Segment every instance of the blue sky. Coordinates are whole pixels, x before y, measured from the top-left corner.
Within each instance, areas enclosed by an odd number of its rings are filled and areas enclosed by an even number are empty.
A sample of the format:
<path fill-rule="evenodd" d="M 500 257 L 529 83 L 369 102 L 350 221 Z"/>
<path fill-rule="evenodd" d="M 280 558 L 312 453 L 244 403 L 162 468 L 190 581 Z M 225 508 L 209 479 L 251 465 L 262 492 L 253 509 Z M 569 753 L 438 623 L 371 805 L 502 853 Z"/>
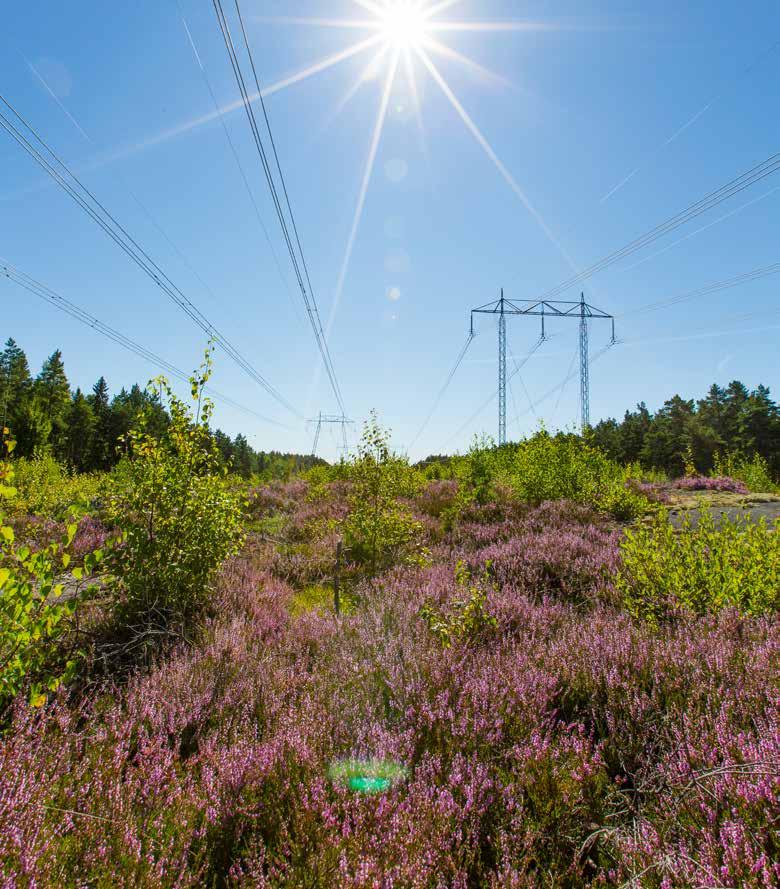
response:
<path fill-rule="evenodd" d="M 330 346 L 349 414 L 360 421 L 374 407 L 401 448 L 413 441 L 464 341 L 470 309 L 505 293 L 518 300 L 537 296 L 599 259 L 780 150 L 780 8 L 776 2 L 536 2 L 461 0 L 439 14 L 439 22 L 537 23 L 529 29 L 441 30 L 435 38 L 497 76 L 431 51 L 429 58 L 539 216 L 530 213 L 421 62 L 415 62 L 421 127 L 404 71 L 396 76 L 339 304 L 333 307 L 390 58 L 372 73 L 373 48 L 270 95 L 266 101 L 323 321 L 333 315 Z M 293 278 L 242 108 L 224 115 L 285 275 L 281 278 L 218 119 L 190 126 L 214 110 L 175 1 L 56 4 L 32 0 L 6 15 L 0 88 L 199 308 L 304 416 L 336 411 Z M 193 368 L 205 345 L 204 336 L 33 163 L 5 133 L 0 131 L 0 256 L 182 369 Z M 619 415 L 642 399 L 654 410 L 673 393 L 699 397 L 713 381 L 778 386 L 779 275 L 617 321 L 623 341 L 592 366 L 591 419 Z M 584 282 L 588 301 L 615 315 L 780 261 L 780 172 L 757 184 L 651 246 Z M 87 389 L 104 373 L 113 391 L 156 374 L 157 370 L 2 278 L 2 339 L 12 335 L 25 349 L 35 370 L 55 347 L 62 348 L 70 381 Z M 280 17 L 366 20 L 373 16 L 352 0 L 242 0 L 255 58 L 264 87 L 277 83 L 369 36 L 367 31 L 268 21 Z M 454 434 L 496 388 L 496 329 L 484 318 L 464 362 L 411 456 L 465 448 L 475 433 L 496 434 L 495 401 L 458 435 Z M 577 324 L 560 322 L 511 387 L 509 435 L 529 433 L 540 419 L 552 427 L 574 425 L 578 415 L 578 380 L 529 411 L 528 406 L 567 376 L 577 342 Z M 224 356 L 218 356 L 214 387 L 288 427 L 274 426 L 218 403 L 215 422 L 232 434 L 243 430 L 257 449 L 309 450 L 314 429 L 284 410 Z M 210 1 L 181 0 L 181 8 L 220 105 L 232 106 L 239 97 Z M 539 336 L 534 321 L 523 318 L 509 320 L 509 348 L 521 357 Z M 592 324 L 593 352 L 609 339 L 607 326 Z M 336 456 L 336 438 L 325 432 L 322 453 Z M 338 107 L 359 76 L 364 81 L 343 109 Z"/>

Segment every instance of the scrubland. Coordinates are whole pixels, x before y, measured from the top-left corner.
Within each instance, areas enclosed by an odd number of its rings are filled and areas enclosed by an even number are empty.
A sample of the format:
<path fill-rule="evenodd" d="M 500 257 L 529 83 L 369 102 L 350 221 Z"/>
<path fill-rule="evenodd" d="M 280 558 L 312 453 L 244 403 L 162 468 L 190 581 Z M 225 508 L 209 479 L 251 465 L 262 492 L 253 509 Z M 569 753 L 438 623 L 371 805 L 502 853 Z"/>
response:
<path fill-rule="evenodd" d="M 4 511 L 0 581 L 0 692 L 5 707 L 0 742 L 0 871 L 3 887 L 416 887 L 772 887 L 780 884 L 780 726 L 778 707 L 780 548 L 776 525 L 703 518 L 674 530 L 667 514 L 672 485 L 616 463 L 578 437 L 539 435 L 502 449 L 479 443 L 465 456 L 414 468 L 391 450 L 377 422 L 368 423 L 360 449 L 349 461 L 283 482 L 241 482 L 222 468 L 208 439 L 208 407 L 191 409 L 169 396 L 170 425 L 163 435 L 137 424 L 128 459 L 109 476 L 91 477 L 66 492 L 82 509 L 68 513 L 50 477 L 48 493 L 24 481 L 32 469 L 9 458 L 2 463 Z M 392 764 L 393 780 L 376 792 L 359 792 L 338 777 L 353 762 Z M 717 489 L 741 493 L 740 482 L 719 479 Z"/>

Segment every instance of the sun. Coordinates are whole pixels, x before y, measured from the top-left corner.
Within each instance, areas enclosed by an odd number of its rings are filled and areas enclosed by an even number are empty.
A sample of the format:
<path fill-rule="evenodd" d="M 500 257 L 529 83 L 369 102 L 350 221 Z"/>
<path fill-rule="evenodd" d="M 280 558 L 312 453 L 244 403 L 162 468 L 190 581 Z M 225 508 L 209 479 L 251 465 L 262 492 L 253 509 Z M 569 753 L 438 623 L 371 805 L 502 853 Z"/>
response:
<path fill-rule="evenodd" d="M 380 20 L 383 36 L 387 43 L 400 50 L 408 50 L 418 47 L 424 42 L 429 25 L 427 17 L 419 7 L 410 0 L 397 0 L 381 12 Z"/>
<path fill-rule="evenodd" d="M 511 82 L 449 45 L 446 34 L 521 34 L 542 30 L 555 30 L 555 26 L 528 20 L 486 21 L 473 18 L 453 20 L 448 13 L 455 7 L 466 4 L 467 0 L 350 0 L 363 11 L 360 16 L 342 18 L 293 16 L 254 19 L 267 23 L 364 32 L 358 40 L 263 89 L 261 94 L 268 96 L 320 74 L 360 55 L 371 53 L 371 59 L 340 101 L 336 113 L 340 113 L 364 85 L 379 81 L 381 85 L 376 117 L 371 130 L 368 152 L 361 179 L 353 217 L 325 331 L 329 335 L 342 297 L 385 124 L 392 104 L 391 99 L 399 81 L 404 80 L 406 92 L 419 132 L 421 151 L 428 154 L 418 78 L 425 77 L 434 83 L 506 183 L 558 250 L 563 250 L 554 234 L 458 97 L 437 64 L 438 60 L 456 64 L 476 75 L 480 83 L 500 87 L 511 87 Z"/>

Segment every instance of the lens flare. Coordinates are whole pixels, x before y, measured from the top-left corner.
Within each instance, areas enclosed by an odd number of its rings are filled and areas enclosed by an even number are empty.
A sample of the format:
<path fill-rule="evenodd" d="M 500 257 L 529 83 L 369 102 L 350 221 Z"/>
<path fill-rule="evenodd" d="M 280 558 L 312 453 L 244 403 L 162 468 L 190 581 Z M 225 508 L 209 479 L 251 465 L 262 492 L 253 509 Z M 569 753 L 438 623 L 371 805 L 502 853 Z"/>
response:
<path fill-rule="evenodd" d="M 375 52 L 373 64 L 363 72 L 342 101 L 338 110 L 342 110 L 363 84 L 374 65 L 386 72 L 380 98 L 378 112 L 370 137 L 370 144 L 325 333 L 330 333 L 340 306 L 388 113 L 388 108 L 399 73 L 405 76 L 423 148 L 427 152 L 418 74 L 426 74 L 437 85 L 499 173 L 572 268 L 573 263 L 556 236 L 465 108 L 433 60 L 434 56 L 477 74 L 482 82 L 503 87 L 512 84 L 450 46 L 441 38 L 450 32 L 506 34 L 550 30 L 555 27 L 542 22 L 522 21 L 454 21 L 444 16 L 451 8 L 465 2 L 460 0 L 351 0 L 362 12 L 359 18 L 327 18 L 288 17 L 255 19 L 262 22 L 302 26 L 366 30 L 369 36 L 336 54 L 321 60 L 263 90 L 263 94 L 270 94 L 303 81 L 372 48 Z"/>
<path fill-rule="evenodd" d="M 406 50 L 416 48 L 424 42 L 428 26 L 427 18 L 421 9 L 412 2 L 398 0 L 382 12 L 381 19 L 383 34 L 386 41 L 401 50 Z"/>

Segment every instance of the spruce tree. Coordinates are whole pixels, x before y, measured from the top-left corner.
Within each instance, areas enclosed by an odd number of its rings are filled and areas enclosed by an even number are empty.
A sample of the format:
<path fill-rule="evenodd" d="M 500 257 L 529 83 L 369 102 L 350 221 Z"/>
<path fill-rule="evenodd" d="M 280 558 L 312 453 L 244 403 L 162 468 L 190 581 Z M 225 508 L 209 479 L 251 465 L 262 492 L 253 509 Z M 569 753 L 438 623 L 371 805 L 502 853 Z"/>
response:
<path fill-rule="evenodd" d="M 105 379 L 102 375 L 93 387 L 92 392 L 88 399 L 94 418 L 94 432 L 91 443 L 90 463 L 94 469 L 108 469 L 114 463 L 114 454 L 117 436 L 114 427 L 114 421 L 109 400 L 109 389 Z"/>
<path fill-rule="evenodd" d="M 67 457 L 70 464 L 78 471 L 84 471 L 93 469 L 93 441 L 96 429 L 96 419 L 92 406 L 81 390 L 77 389 L 73 397 L 68 414 L 67 433 Z"/>
<path fill-rule="evenodd" d="M 252 472 L 252 451 L 245 436 L 238 434 L 234 440 L 234 461 L 233 465 L 234 471 L 246 479 L 249 478 Z"/>
<path fill-rule="evenodd" d="M 71 397 L 70 390 L 60 350 L 56 350 L 44 363 L 34 385 L 34 400 L 37 404 L 37 408 L 47 417 L 51 427 L 49 443 L 57 459 L 67 458 L 67 423 Z M 46 443 L 38 442 L 39 446 Z"/>
<path fill-rule="evenodd" d="M 32 382 L 26 355 L 13 339 L 9 337 L 0 356 L 0 420 L 3 426 L 10 427 L 13 435 L 18 438 L 23 436 L 24 430 L 20 428 L 27 402 L 31 396 Z"/>

